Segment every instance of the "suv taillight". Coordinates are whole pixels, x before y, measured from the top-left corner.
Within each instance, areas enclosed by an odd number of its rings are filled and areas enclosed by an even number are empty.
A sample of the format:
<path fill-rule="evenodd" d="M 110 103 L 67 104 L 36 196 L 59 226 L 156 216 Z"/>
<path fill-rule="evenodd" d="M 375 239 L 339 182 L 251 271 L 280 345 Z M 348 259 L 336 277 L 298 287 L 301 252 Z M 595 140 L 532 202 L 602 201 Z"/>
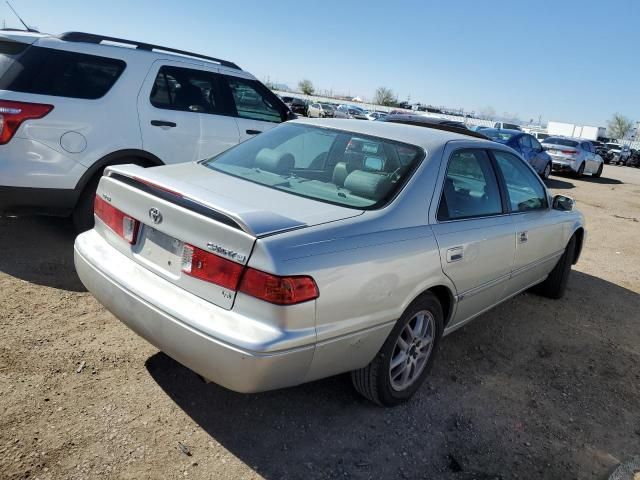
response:
<path fill-rule="evenodd" d="M 96 195 L 94 203 L 94 213 L 113 231 L 129 243 L 133 245 L 136 241 L 140 222 L 114 207 L 103 199 Z"/>
<path fill-rule="evenodd" d="M 318 298 L 319 292 L 315 281 L 310 276 L 278 276 L 266 273 L 249 267 L 245 267 L 237 263 L 188 244 L 185 244 L 183 253 L 182 268 L 183 273 L 196 278 L 219 285 L 230 290 L 238 291 L 270 303 L 281 305 L 293 305 Z"/>
<path fill-rule="evenodd" d="M 53 105 L 11 101 L 4 100 L 0 100 L 0 145 L 8 143 L 14 135 L 22 123 L 26 120 L 43 118 L 54 108 Z"/>

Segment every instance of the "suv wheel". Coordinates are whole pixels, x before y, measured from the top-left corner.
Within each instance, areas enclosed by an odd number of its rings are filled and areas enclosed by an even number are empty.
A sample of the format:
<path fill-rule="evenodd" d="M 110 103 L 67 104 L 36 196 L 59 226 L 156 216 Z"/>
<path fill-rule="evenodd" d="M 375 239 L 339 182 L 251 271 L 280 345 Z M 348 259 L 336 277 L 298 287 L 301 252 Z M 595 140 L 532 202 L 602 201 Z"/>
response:
<path fill-rule="evenodd" d="M 441 304 L 433 293 L 427 292 L 412 303 L 398 321 L 375 358 L 364 368 L 350 372 L 354 387 L 364 397 L 381 406 L 394 406 L 405 402 L 419 389 L 432 365 L 443 329 L 443 314 Z"/>

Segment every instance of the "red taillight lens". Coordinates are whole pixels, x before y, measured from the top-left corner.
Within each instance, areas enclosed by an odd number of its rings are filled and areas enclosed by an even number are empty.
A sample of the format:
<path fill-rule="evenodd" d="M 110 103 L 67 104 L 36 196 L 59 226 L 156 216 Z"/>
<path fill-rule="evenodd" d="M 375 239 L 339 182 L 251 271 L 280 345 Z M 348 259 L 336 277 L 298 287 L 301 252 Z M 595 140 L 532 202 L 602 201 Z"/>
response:
<path fill-rule="evenodd" d="M 132 245 L 136 242 L 139 226 L 139 222 L 135 219 L 127 215 L 96 195 L 94 203 L 94 213 L 113 231 Z"/>
<path fill-rule="evenodd" d="M 569 155 L 574 155 L 578 152 L 574 150 L 561 150 L 561 153 Z"/>
<path fill-rule="evenodd" d="M 41 118 L 45 116 L 54 108 L 53 105 L 11 101 L 4 100 L 0 100 L 0 144 L 5 144 L 9 142 L 19 127 L 25 120 Z"/>
<path fill-rule="evenodd" d="M 239 287 L 239 291 L 268 302 L 280 305 L 290 305 L 308 301 L 319 297 L 319 292 L 315 282 L 310 276 L 294 276 L 284 277 L 272 275 L 252 268 L 247 268 L 243 276 Z"/>
<path fill-rule="evenodd" d="M 196 247 L 186 244 L 184 248 L 182 266 L 182 271 L 187 274 L 205 281 L 214 283 L 230 290 L 236 290 L 244 267 L 241 265 Z"/>

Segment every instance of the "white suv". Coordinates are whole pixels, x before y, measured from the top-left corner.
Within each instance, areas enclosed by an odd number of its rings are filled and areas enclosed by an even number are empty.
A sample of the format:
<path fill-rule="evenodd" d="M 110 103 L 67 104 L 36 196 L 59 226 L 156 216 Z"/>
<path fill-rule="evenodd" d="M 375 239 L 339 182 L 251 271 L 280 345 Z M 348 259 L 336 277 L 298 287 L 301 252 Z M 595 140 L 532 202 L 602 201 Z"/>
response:
<path fill-rule="evenodd" d="M 53 36 L 28 32 L 0 31 L 0 214 L 38 213 L 63 216 L 72 214 L 77 228 L 82 231 L 93 225 L 93 201 L 98 180 L 106 166 L 127 163 L 150 166 L 198 160 L 213 156 L 240 142 L 293 117 L 288 107 L 263 84 L 231 62 L 188 52 L 133 41 L 77 32 Z"/>

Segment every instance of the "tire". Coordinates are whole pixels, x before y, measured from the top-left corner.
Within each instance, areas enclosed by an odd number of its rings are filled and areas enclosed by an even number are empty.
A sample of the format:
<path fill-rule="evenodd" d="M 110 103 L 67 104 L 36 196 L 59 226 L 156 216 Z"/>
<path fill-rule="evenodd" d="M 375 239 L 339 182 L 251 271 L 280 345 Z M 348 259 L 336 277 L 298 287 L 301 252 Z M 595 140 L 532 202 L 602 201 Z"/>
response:
<path fill-rule="evenodd" d="M 601 163 L 596 173 L 593 174 L 593 177 L 596 178 L 600 178 L 602 174 L 604 165 L 605 164 Z"/>
<path fill-rule="evenodd" d="M 584 173 L 585 166 L 584 162 L 582 162 L 579 167 L 577 172 L 574 173 L 575 178 L 582 178 Z"/>
<path fill-rule="evenodd" d="M 540 295 L 553 299 L 559 299 L 563 297 L 566 289 L 575 253 L 576 243 L 575 235 L 571 237 L 563 254 L 554 268 L 545 280 L 534 288 L 534 291 Z"/>
<path fill-rule="evenodd" d="M 94 201 L 99 181 L 103 170 L 101 169 L 99 173 L 92 177 L 83 190 L 73 211 L 72 216 L 73 223 L 77 233 L 79 234 L 91 229 L 94 227 Z"/>
<path fill-rule="evenodd" d="M 395 406 L 407 401 L 420 387 L 432 366 L 443 331 L 443 313 L 441 304 L 432 292 L 427 292 L 416 299 L 405 311 L 394 327 L 376 356 L 366 367 L 351 372 L 352 383 L 357 391 L 366 398 L 378 405 L 388 407 Z M 411 338 L 411 333 L 424 330 L 424 334 Z M 409 372 L 404 385 L 399 385 L 405 377 L 403 372 Z M 418 327 L 418 321 L 422 315 L 423 330 Z M 398 361 L 398 365 L 391 369 L 391 360 Z M 424 338 L 431 338 L 430 342 L 424 342 Z M 392 373 L 397 376 L 392 381 Z M 402 344 L 408 347 L 403 349 Z M 425 355 L 420 358 L 421 352 Z"/>
<path fill-rule="evenodd" d="M 552 166 L 550 162 L 545 166 L 545 168 L 541 174 L 541 178 L 544 180 L 546 180 L 548 179 L 550 175 L 552 170 Z"/>

